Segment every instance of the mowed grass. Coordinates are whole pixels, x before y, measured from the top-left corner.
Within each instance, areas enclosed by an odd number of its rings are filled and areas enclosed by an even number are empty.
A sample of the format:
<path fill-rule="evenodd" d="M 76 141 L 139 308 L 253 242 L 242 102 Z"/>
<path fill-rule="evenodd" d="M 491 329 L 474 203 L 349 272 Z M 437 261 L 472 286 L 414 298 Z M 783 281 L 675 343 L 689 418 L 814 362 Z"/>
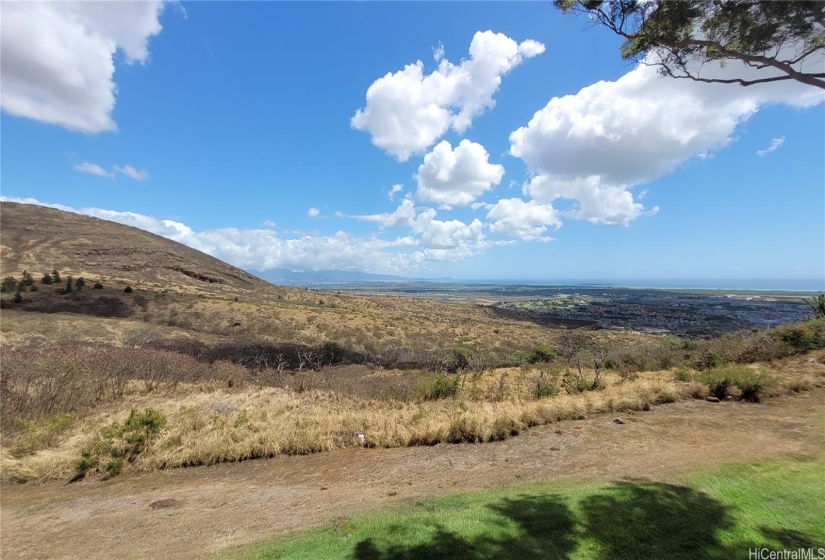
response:
<path fill-rule="evenodd" d="M 284 558 L 296 559 L 337 558 L 372 559 L 462 558 L 476 559 L 563 558 L 579 559 L 702 558 L 721 559 L 748 558 L 748 548 L 790 549 L 825 547 L 825 462 L 819 459 L 798 458 L 716 468 L 683 476 L 677 483 L 626 481 L 612 483 L 541 484 L 425 500 L 394 509 L 341 521 L 334 526 L 289 536 L 242 551 L 236 558 L 255 559 Z"/>

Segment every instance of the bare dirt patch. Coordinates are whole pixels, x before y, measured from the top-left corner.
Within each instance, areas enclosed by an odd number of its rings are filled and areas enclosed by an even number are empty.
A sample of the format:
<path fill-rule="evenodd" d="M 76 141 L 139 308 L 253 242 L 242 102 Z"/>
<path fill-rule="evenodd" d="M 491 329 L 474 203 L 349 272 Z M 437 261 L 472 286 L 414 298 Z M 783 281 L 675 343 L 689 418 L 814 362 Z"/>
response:
<path fill-rule="evenodd" d="M 615 480 L 628 478 L 670 481 L 689 469 L 789 455 L 824 455 L 823 417 L 825 390 L 818 388 L 811 392 L 774 399 L 767 404 L 691 401 L 657 407 L 649 412 L 619 415 L 625 424 L 614 423 L 615 414 L 535 428 L 516 438 L 494 443 L 387 449 L 348 449 L 307 456 L 292 456 L 199 468 L 170 470 L 121 479 L 2 487 L 0 515 L 2 558 L 92 558 L 201 557 L 288 532 L 321 525 L 372 509 L 430 496 L 537 481 L 590 479 Z M 160 500 L 175 507 L 154 508 Z"/>

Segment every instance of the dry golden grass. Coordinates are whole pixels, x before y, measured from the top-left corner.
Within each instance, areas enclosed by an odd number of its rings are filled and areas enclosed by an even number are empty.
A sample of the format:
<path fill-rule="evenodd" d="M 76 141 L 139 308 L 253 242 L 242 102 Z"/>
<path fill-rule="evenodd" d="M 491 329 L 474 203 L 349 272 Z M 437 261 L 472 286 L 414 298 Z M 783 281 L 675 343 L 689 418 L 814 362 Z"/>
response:
<path fill-rule="evenodd" d="M 84 216 L 36 206 L 4 202 L 0 204 L 2 236 L 0 251 L 1 274 L 20 278 L 24 269 L 32 273 L 39 289 L 23 295 L 32 302 L 13 307 L 32 311 L 30 318 L 2 310 L 2 344 L 34 346 L 46 340 L 56 343 L 97 343 L 104 339 L 115 344 L 129 345 L 124 332 L 137 330 L 132 324 L 108 320 L 114 317 L 148 324 L 146 335 L 162 341 L 169 334 L 154 326 L 179 328 L 193 336 L 213 336 L 316 346 L 330 340 L 359 351 L 374 348 L 402 347 L 422 352 L 463 347 L 502 355 L 554 342 L 563 331 L 548 329 L 534 324 L 496 317 L 483 306 L 451 304 L 401 296 L 362 296 L 273 285 L 200 252 L 141 230 Z M 59 286 L 40 284 L 42 274 L 56 268 L 63 276 L 84 276 L 88 286 L 80 293 L 58 295 Z M 628 345 L 652 341 L 655 337 L 638 333 L 600 332 L 597 336 L 605 342 Z M 62 317 L 59 326 L 48 325 L 55 311 L 66 311 L 78 317 L 75 329 Z M 100 279 L 103 290 L 91 290 L 91 284 Z M 126 284 L 135 288 L 132 294 L 122 293 Z M 89 315 L 109 318 L 97 324 Z M 48 317 L 38 316 L 37 311 L 49 312 Z"/>
<path fill-rule="evenodd" d="M 580 419 L 597 414 L 648 409 L 656 404 L 707 396 L 707 388 L 695 382 L 674 382 L 675 371 L 647 372 L 634 381 L 622 383 L 614 374 L 607 377 L 605 390 L 540 399 L 518 398 L 518 378 L 536 373 L 514 368 L 484 374 L 478 382 L 500 384 L 503 377 L 511 389 L 508 398 L 496 402 L 466 399 L 468 386 L 454 399 L 410 403 L 382 400 L 364 400 L 318 390 L 300 392 L 268 387 L 228 388 L 225 383 L 211 382 L 159 387 L 147 394 L 142 383 L 131 383 L 122 401 L 103 406 L 64 429 L 46 447 L 32 453 L 19 453 L 20 439 L 10 438 L 0 453 L 3 481 L 32 481 L 71 478 L 82 450 L 90 448 L 101 438 L 100 430 L 114 421 L 123 422 L 131 409 L 151 407 L 162 412 L 168 420 L 163 433 L 125 471 L 140 471 L 242 460 L 286 454 L 305 454 L 361 445 L 356 434 L 364 434 L 367 447 L 395 447 L 452 442 L 484 442 L 511 437 L 530 427 L 568 419 Z M 825 352 L 820 352 L 775 364 L 770 371 L 779 382 L 770 390 L 774 395 L 798 391 L 825 383 Z"/>

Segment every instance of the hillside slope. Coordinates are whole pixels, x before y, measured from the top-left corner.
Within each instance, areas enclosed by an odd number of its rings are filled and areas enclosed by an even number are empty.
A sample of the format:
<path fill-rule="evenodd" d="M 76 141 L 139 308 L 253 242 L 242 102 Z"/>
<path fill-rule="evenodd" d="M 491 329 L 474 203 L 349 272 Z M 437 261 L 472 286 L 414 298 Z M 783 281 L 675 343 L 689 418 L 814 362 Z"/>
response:
<path fill-rule="evenodd" d="M 82 215 L 34 205 L 2 202 L 0 206 L 0 264 L 3 274 L 18 274 L 27 269 L 38 280 L 46 272 L 56 269 L 64 276 L 69 275 L 98 279 L 106 283 L 140 286 L 173 286 L 188 287 L 197 291 L 222 292 L 240 290 L 247 291 L 266 290 L 272 286 L 261 279 L 192 248 L 137 228 Z"/>

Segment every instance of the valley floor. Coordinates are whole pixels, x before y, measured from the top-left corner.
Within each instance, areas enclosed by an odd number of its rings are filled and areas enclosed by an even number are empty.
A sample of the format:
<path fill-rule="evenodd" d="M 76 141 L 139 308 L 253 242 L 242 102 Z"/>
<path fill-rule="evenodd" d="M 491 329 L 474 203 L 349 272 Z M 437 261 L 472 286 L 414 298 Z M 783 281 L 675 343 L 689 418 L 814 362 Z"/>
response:
<path fill-rule="evenodd" d="M 348 449 L 305 456 L 288 456 L 208 467 L 162 471 L 104 481 L 84 481 L 72 484 L 53 482 L 31 485 L 3 485 L 0 490 L 0 555 L 4 558 L 180 558 L 209 556 L 282 534 L 343 521 L 350 516 L 420 498 L 540 481 L 617 480 L 629 479 L 677 483 L 686 471 L 718 465 L 789 456 L 825 457 L 825 389 L 818 387 L 809 392 L 772 399 L 765 404 L 689 401 L 655 407 L 649 412 L 619 415 L 623 423 L 614 422 L 614 415 L 550 424 L 501 442 L 387 449 Z"/>

